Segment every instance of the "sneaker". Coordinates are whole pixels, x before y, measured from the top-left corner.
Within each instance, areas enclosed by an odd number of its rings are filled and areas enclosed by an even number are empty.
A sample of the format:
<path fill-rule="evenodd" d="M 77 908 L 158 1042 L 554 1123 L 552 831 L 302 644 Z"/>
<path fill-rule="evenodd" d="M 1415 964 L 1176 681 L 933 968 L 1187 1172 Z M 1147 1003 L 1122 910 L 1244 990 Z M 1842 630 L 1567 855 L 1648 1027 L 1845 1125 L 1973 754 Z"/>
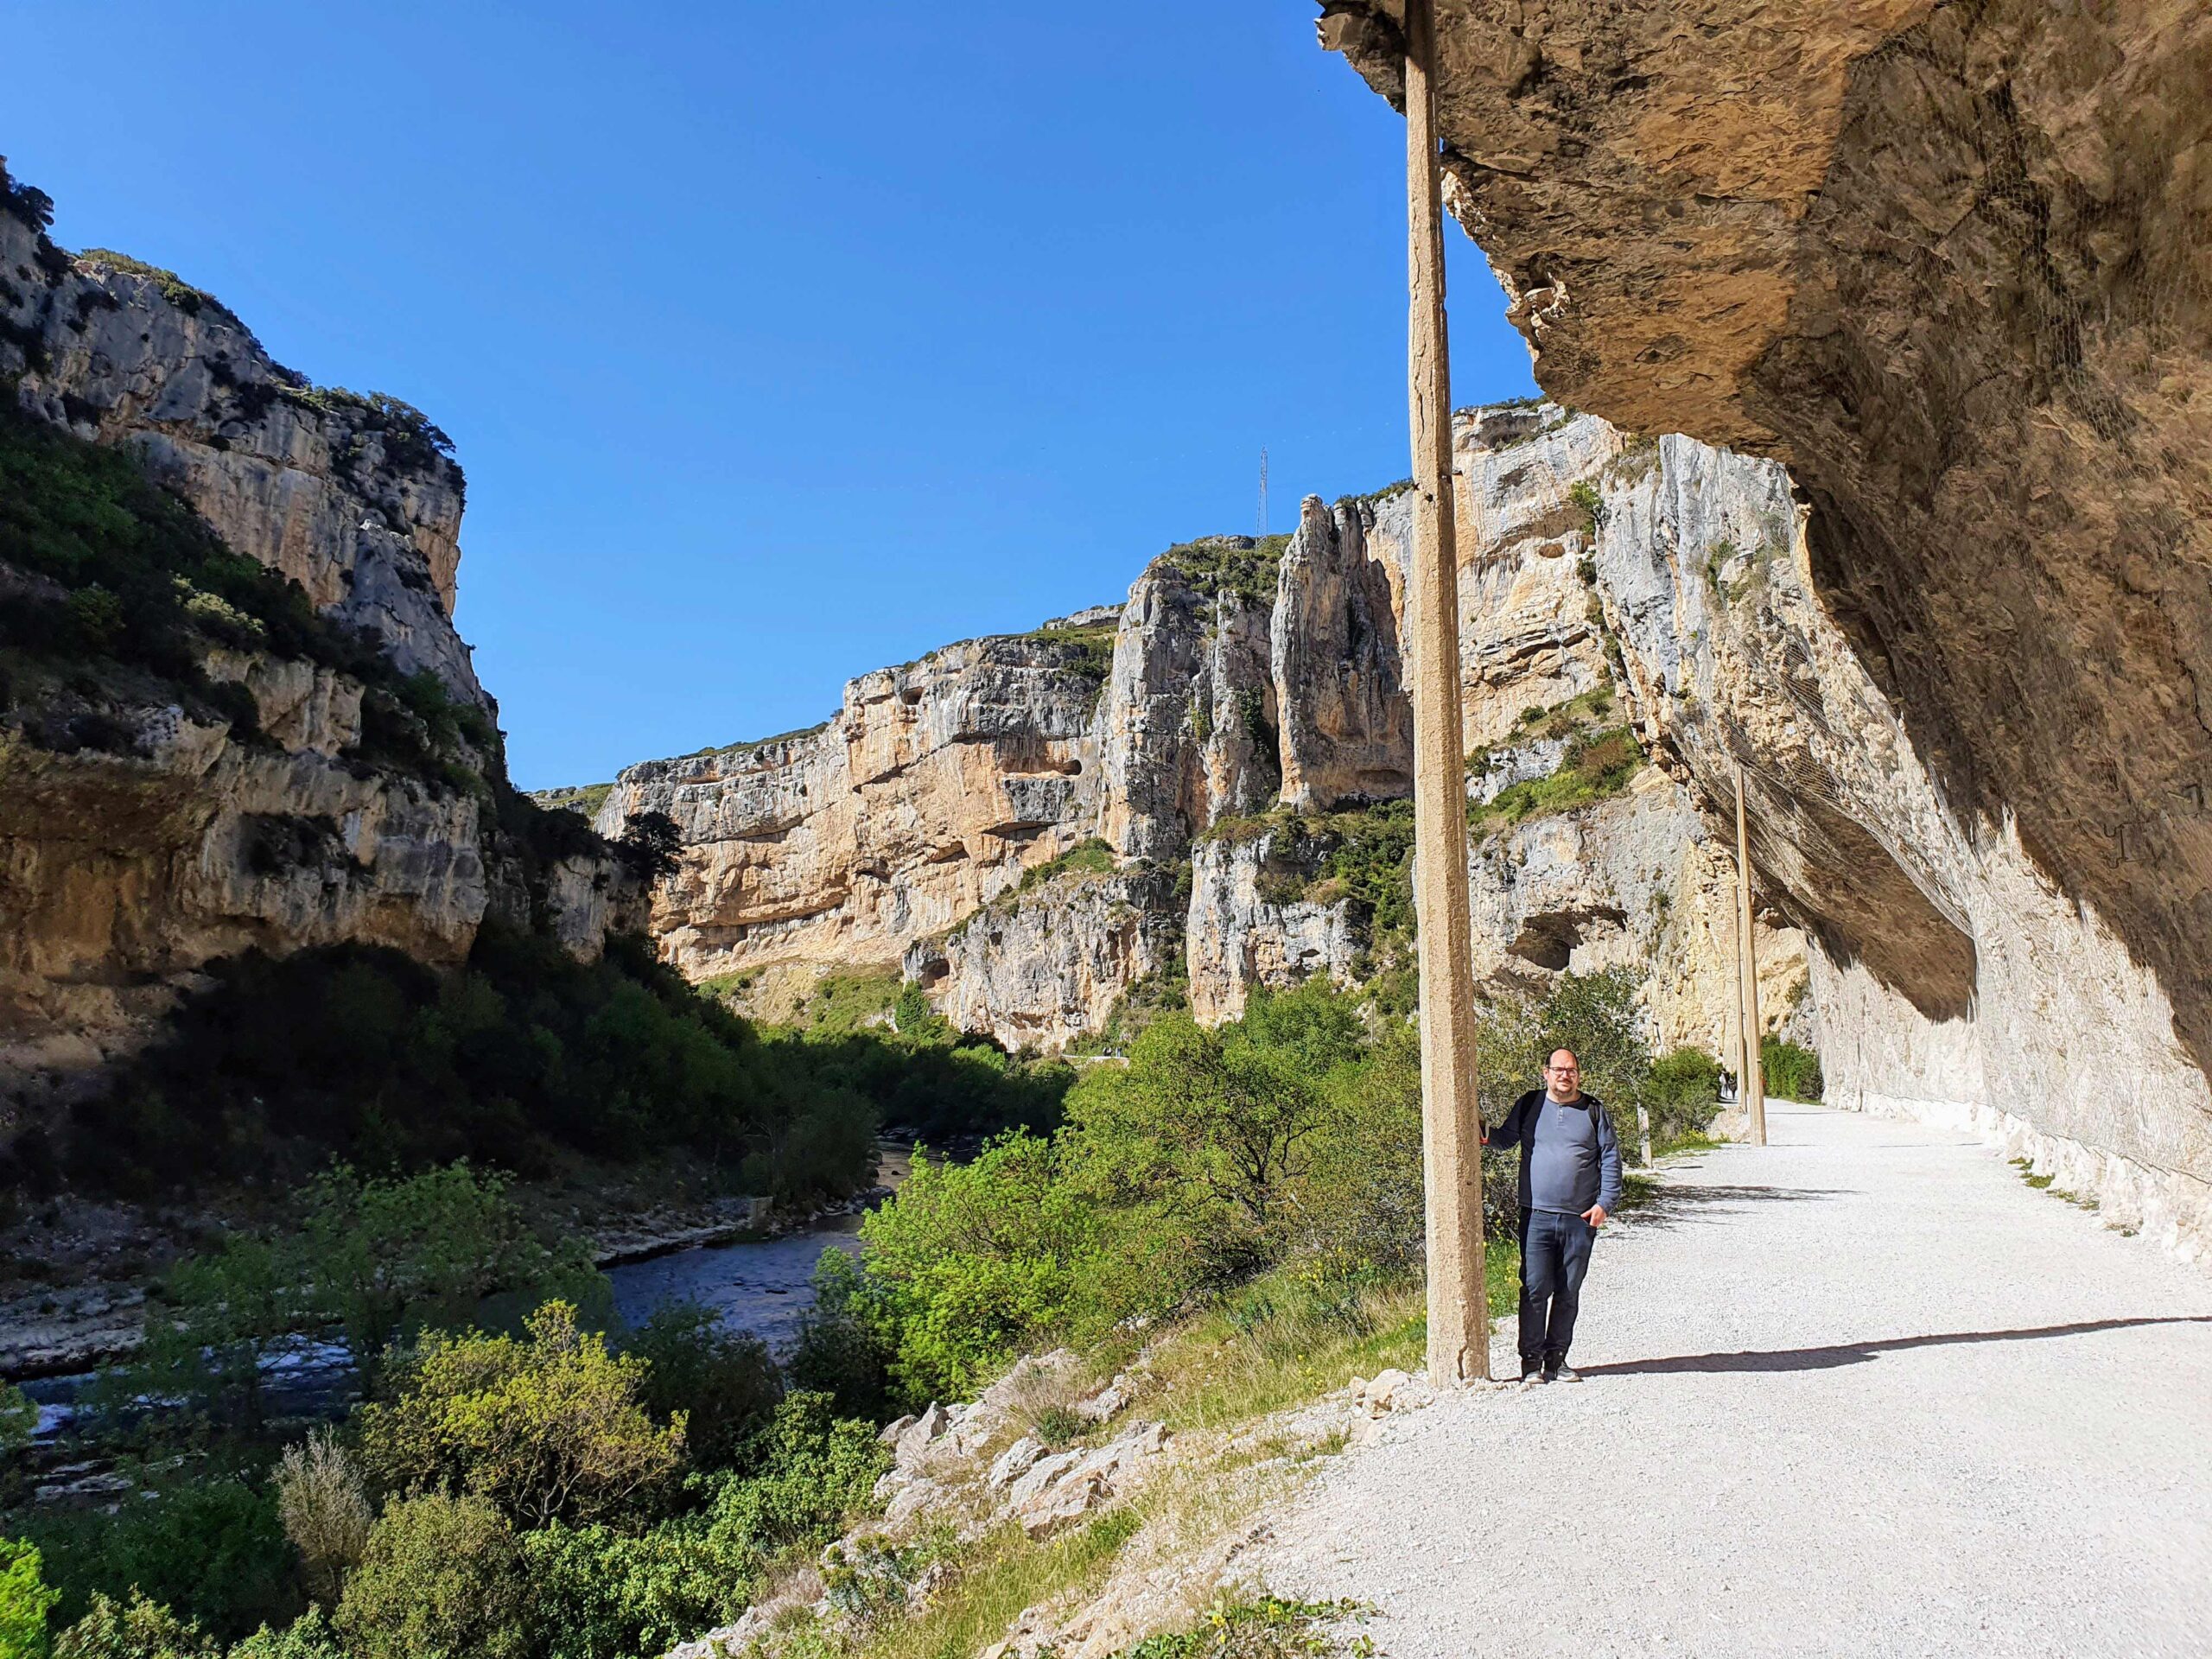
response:
<path fill-rule="evenodd" d="M 1537 1364 L 1528 1364 L 1523 1367 L 1520 1380 L 1523 1386 L 1532 1386 L 1548 1382 L 1553 1380 L 1551 1375 Z"/>
<path fill-rule="evenodd" d="M 1546 1366 L 1541 1375 L 1544 1381 L 1552 1382 L 1576 1382 L 1582 1380 L 1580 1373 L 1564 1362 L 1560 1361 Z"/>

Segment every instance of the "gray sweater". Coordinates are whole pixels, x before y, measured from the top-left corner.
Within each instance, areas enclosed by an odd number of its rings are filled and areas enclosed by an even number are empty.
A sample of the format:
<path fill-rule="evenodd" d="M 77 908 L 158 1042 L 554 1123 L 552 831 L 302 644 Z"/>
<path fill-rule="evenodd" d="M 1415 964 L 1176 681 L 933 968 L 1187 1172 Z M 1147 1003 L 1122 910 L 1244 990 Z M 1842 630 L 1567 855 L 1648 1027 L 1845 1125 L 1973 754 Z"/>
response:
<path fill-rule="evenodd" d="M 1490 1145 L 1522 1148 L 1518 1203 L 1524 1209 L 1580 1215 L 1597 1205 L 1611 1214 L 1618 1208 L 1622 1184 L 1620 1153 L 1610 1118 L 1601 1102 L 1586 1094 L 1568 1104 L 1553 1101 L 1540 1089 L 1521 1096 L 1499 1127 L 1488 1135 Z"/>

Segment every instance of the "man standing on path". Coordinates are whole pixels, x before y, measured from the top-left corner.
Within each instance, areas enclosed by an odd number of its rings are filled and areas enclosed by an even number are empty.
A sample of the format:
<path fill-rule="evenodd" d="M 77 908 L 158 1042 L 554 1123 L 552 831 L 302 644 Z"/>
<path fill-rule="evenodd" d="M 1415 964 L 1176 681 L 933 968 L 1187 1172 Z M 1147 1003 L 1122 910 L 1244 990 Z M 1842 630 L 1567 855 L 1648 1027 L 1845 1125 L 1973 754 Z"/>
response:
<path fill-rule="evenodd" d="M 1554 1050 L 1544 1069 L 1546 1086 L 1521 1096 L 1497 1129 L 1483 1136 L 1483 1143 L 1520 1147 L 1519 1217 L 1521 1281 L 1518 1343 L 1523 1383 L 1580 1380 L 1567 1362 L 1595 1233 L 1618 1204 L 1622 1184 L 1620 1155 L 1615 1135 L 1603 1103 L 1580 1091 L 1580 1064 L 1571 1049 Z"/>

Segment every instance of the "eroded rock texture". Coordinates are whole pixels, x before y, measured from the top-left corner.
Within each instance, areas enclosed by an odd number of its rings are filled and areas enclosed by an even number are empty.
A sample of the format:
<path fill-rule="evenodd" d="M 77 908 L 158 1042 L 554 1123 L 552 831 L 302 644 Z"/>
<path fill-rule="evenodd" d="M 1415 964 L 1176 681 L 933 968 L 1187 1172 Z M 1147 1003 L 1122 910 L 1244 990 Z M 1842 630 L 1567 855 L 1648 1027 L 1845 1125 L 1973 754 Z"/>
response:
<path fill-rule="evenodd" d="M 625 769 L 598 813 L 600 828 L 618 835 L 638 813 L 664 811 L 680 827 L 683 867 L 655 894 L 654 930 L 669 957 L 695 979 L 794 960 L 855 968 L 892 966 L 918 938 L 946 931 L 1040 864 L 1091 833 L 1099 798 L 1095 713 L 1101 699 L 1103 639 L 1094 628 L 971 641 L 849 682 L 838 715 L 808 733 Z"/>
<path fill-rule="evenodd" d="M 1549 392 L 1638 431 L 1677 431 L 1786 461 L 1810 505 L 1807 573 L 1959 836 L 1981 849 L 2018 848 L 2029 888 L 2045 882 L 2129 961 L 2090 983 L 2171 1004 L 2171 1020 L 2126 1019 L 2121 1046 L 2164 1073 L 2176 1035 L 2201 1070 L 2212 1054 L 2212 17 L 2196 0 L 1866 0 L 1847 6 L 1745 0 L 1439 0 L 1441 116 L 1452 205 L 1500 272 Z M 1897 941 L 1860 905 L 1828 918 L 1845 958 L 1925 957 L 1896 991 L 1938 1022 L 1978 973 L 1927 913 L 1965 920 L 1936 883 Z M 1395 5 L 1328 0 L 1322 31 L 1382 93 L 1402 97 Z M 1806 792 L 1795 811 L 1807 840 L 1763 842 L 1762 862 L 1874 868 L 1883 848 Z M 2195 1135 L 2169 1107 L 2139 1151 L 2171 1159 Z"/>
<path fill-rule="evenodd" d="M 16 389 L 19 404 L 89 439 L 135 448 L 153 476 L 186 499 L 231 547 L 297 581 L 320 611 L 374 635 L 403 672 L 434 671 L 456 696 L 490 708 L 453 623 L 464 478 L 433 426 L 389 402 L 318 389 L 271 359 L 249 329 L 223 305 L 168 276 L 100 253 L 41 261 L 33 226 L 0 213 L 0 354 L 20 374 Z"/>
<path fill-rule="evenodd" d="M 1236 1018 L 1253 990 L 1321 976 L 1348 986 L 1388 967 L 1371 895 L 1353 891 L 1338 856 L 1375 825 L 1363 813 L 1410 793 L 1410 722 L 1398 638 L 1410 499 L 1391 493 L 1328 505 L 1309 499 L 1281 546 L 1227 537 L 1169 550 L 1139 575 L 1124 607 L 1033 634 L 971 643 L 851 683 L 840 716 L 817 734 L 626 769 L 607 798 L 599 827 L 615 834 L 641 810 L 667 810 L 683 830 L 683 868 L 659 889 L 655 916 L 664 950 L 692 977 L 743 979 L 746 1007 L 787 1013 L 791 976 L 898 964 L 955 1023 L 1019 1046 L 1058 1047 L 1102 1026 L 1136 981 L 1182 969 L 1199 1019 Z M 1469 791 L 1478 801 L 1560 769 L 1571 737 L 1526 728 L 1526 716 L 1605 691 L 1618 701 L 1587 726 L 1627 719 L 1637 656 L 1624 656 L 1596 598 L 1599 521 L 1570 494 L 1656 475 L 1659 451 L 1548 404 L 1463 411 L 1458 435 L 1463 511 L 1463 691 L 1469 734 L 1482 746 Z M 1732 1043 L 1732 911 L 1724 862 L 1683 780 L 1648 768 L 1625 796 L 1513 825 L 1479 837 L 1470 859 L 1484 989 L 1540 991 L 1558 972 L 1628 965 L 1643 977 L 1660 1042 Z M 1690 447 L 1723 477 L 1724 512 L 1795 523 L 1779 468 Z M 1806 982 L 1802 935 L 1777 912 L 1761 921 L 1771 1015 L 1792 1022 Z M 1656 533 L 1649 512 L 1622 535 Z M 1095 839 L 1087 858 L 1053 862 Z"/>
<path fill-rule="evenodd" d="M 599 855 L 528 856 L 498 829 L 480 790 L 364 755 L 364 683 L 315 661 L 201 643 L 196 671 L 216 686 L 243 686 L 254 715 L 250 731 L 144 664 L 0 676 L 0 1079 L 13 1095 L 66 1089 L 107 1055 L 142 1040 L 201 963 L 238 951 L 361 942 L 394 946 L 433 964 L 462 960 L 487 912 L 548 930 L 579 956 L 596 955 L 620 893 L 619 874 Z M 41 214 L 12 188 L 0 213 L 0 377 L 22 410 L 94 443 L 130 448 L 236 550 L 296 580 L 323 615 L 364 632 L 403 674 L 433 673 L 464 710 L 493 711 L 452 623 L 463 480 L 427 422 L 391 403 L 319 391 L 271 361 L 246 327 L 215 300 L 118 256 L 67 256 L 41 234 Z M 62 589 L 0 552 L 0 600 L 52 606 Z M 458 756 L 481 779 L 500 777 L 495 737 L 483 721 Z"/>

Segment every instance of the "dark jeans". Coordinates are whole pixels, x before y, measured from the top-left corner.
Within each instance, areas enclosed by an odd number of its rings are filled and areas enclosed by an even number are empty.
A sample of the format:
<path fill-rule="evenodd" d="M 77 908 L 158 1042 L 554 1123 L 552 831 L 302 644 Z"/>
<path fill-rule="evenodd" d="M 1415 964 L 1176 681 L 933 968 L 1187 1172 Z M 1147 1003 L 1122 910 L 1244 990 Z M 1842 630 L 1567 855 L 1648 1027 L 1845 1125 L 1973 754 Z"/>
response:
<path fill-rule="evenodd" d="M 1564 1363 L 1573 1336 L 1581 1286 L 1586 1273 L 1596 1230 L 1579 1216 L 1524 1208 L 1520 1211 L 1521 1287 L 1518 1346 L 1524 1370 L 1541 1363 L 1555 1365 Z"/>

